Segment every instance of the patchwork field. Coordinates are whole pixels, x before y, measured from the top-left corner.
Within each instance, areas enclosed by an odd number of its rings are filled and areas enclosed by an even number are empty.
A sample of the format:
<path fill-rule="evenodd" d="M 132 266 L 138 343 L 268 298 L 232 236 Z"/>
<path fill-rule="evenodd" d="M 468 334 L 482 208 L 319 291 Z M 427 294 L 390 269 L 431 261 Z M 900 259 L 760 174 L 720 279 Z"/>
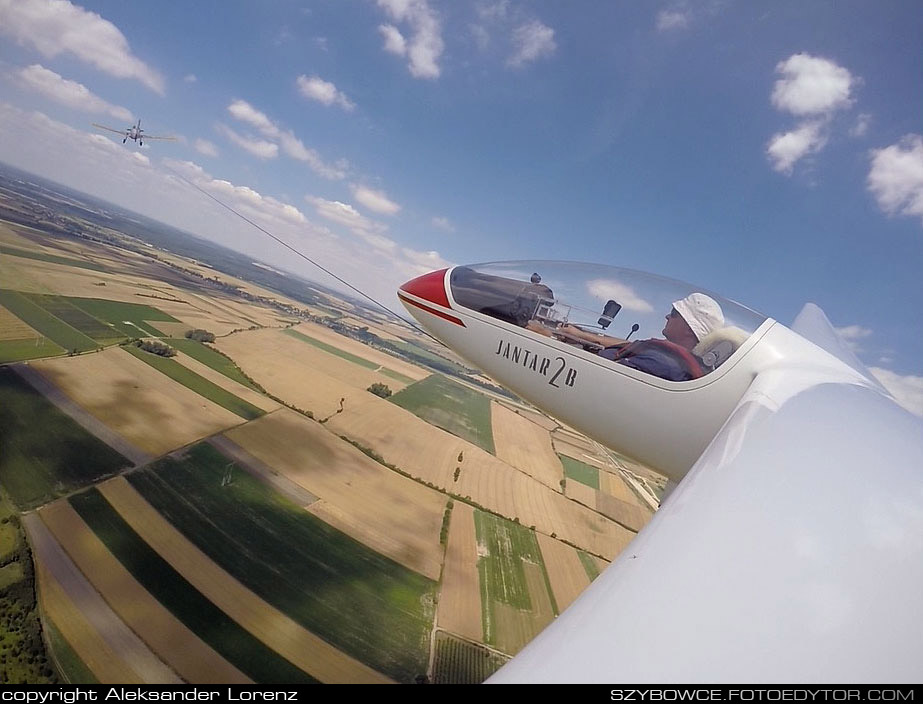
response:
<path fill-rule="evenodd" d="M 481 641 L 483 636 L 481 597 L 477 567 L 478 550 L 474 519 L 474 508 L 457 500 L 452 509 L 436 622 L 439 628 L 462 636 L 470 640 Z"/>
<path fill-rule="evenodd" d="M 100 345 L 94 340 L 58 318 L 35 302 L 27 295 L 12 290 L 0 290 L 0 304 L 42 335 L 47 337 L 62 348 L 79 352 L 97 349 Z"/>
<path fill-rule="evenodd" d="M 231 359 L 209 346 L 191 339 L 177 338 L 169 341 L 170 345 L 182 353 L 213 370 L 218 372 L 227 378 L 249 388 L 254 391 L 260 391 L 256 384 L 249 380 L 234 363 Z"/>
<path fill-rule="evenodd" d="M 26 341 L 30 341 L 43 336 L 28 325 L 2 305 L 0 305 L 0 342 L 5 342 L 17 340 Z"/>
<path fill-rule="evenodd" d="M 119 616 L 156 654 L 186 681 L 201 683 L 248 683 L 250 680 L 202 641 L 199 637 L 184 625 L 141 585 L 88 526 L 67 501 L 60 501 L 41 509 L 40 517 L 70 557 Z"/>
<path fill-rule="evenodd" d="M 397 681 L 412 682 L 417 675 L 426 671 L 436 583 L 373 551 L 296 506 L 247 473 L 228 465 L 227 458 L 208 445 L 197 445 L 182 462 L 167 457 L 144 471 L 131 473 L 127 478 L 145 499 L 203 553 L 259 597 L 341 651 Z"/>
<path fill-rule="evenodd" d="M 561 613 L 575 600 L 590 583 L 589 577 L 581 561 L 577 550 L 570 546 L 542 534 L 536 534 L 557 607 Z"/>
<path fill-rule="evenodd" d="M 506 406 L 493 401 L 491 405 L 491 414 L 493 437 L 497 457 L 507 463 L 555 490 L 560 490 L 564 472 L 561 461 L 553 450 L 551 438 L 547 430 L 513 411 Z"/>
<path fill-rule="evenodd" d="M 317 419 L 327 418 L 341 409 L 341 400 L 346 408 L 370 395 L 366 390 L 372 383 L 384 383 L 394 391 L 404 387 L 399 382 L 385 375 L 355 364 L 276 330 L 258 330 L 239 333 L 217 340 L 216 347 L 231 358 L 249 376 L 274 396 L 298 408 L 312 412 Z"/>
<path fill-rule="evenodd" d="M 311 505 L 309 510 L 327 522 L 390 558 L 434 580 L 438 579 L 441 567 L 443 551 L 439 538 L 446 498 L 441 494 L 387 469 L 318 424 L 286 408 L 230 431 L 224 435 L 249 453 L 321 500 Z"/>
<path fill-rule="evenodd" d="M 436 684 L 479 684 L 496 672 L 508 659 L 484 647 L 454 637 L 447 633 L 437 632 L 435 640 L 435 652 L 432 682 Z"/>
<path fill-rule="evenodd" d="M 121 348 L 115 347 L 90 355 L 31 363 L 33 367 L 49 379 L 69 397 L 133 445 L 154 457 L 242 422 L 240 417 L 208 401 L 196 393 L 173 381 Z"/>
<path fill-rule="evenodd" d="M 347 404 L 345 410 L 328 421 L 327 427 L 370 449 L 389 463 L 414 476 L 461 497 L 469 497 L 472 502 L 511 519 L 518 518 L 521 524 L 567 541 L 593 553 L 612 559 L 634 537 L 633 533 L 586 507 L 578 504 L 469 443 L 427 423 L 409 412 L 388 402 L 368 394 L 362 403 Z M 459 468 L 457 482 L 453 477 Z"/>
<path fill-rule="evenodd" d="M 595 490 L 600 489 L 600 472 L 596 467 L 567 456 L 562 455 L 559 460 L 563 466 L 565 476 L 569 479 L 580 483 Z"/>
<path fill-rule="evenodd" d="M 181 352 L 171 359 L 199 377 L 220 388 L 244 402 L 264 412 L 270 412 L 281 407 L 280 404 L 263 394 L 244 384 L 237 381 L 190 356 Z M 230 361 L 214 353 L 230 365 Z M 178 340 L 171 340 L 169 344 L 173 345 Z M 257 417 L 262 414 L 252 416 Z"/>
<path fill-rule="evenodd" d="M 273 651 L 306 672 L 324 682 L 343 683 L 380 683 L 388 680 L 369 668 L 331 647 L 261 599 L 214 563 L 151 507 L 124 478 L 116 478 L 100 485 L 100 492 L 132 529 L 201 594 Z"/>
<path fill-rule="evenodd" d="M 543 560 L 534 532 L 514 523 L 478 510 L 475 517 L 479 559 L 478 563 L 485 641 L 512 655 L 516 653 L 541 631 L 555 617 L 557 610 L 550 595 Z"/>
<path fill-rule="evenodd" d="M 0 368 L 0 482 L 20 508 L 31 508 L 109 475 L 131 464 L 129 460 L 87 432 L 71 418 L 63 413 L 9 368 Z"/>
<path fill-rule="evenodd" d="M 389 398 L 392 403 L 413 413 L 424 420 L 474 444 L 491 453 L 495 452 L 492 434 L 490 400 L 486 396 L 455 382 L 440 374 L 433 374 Z"/>

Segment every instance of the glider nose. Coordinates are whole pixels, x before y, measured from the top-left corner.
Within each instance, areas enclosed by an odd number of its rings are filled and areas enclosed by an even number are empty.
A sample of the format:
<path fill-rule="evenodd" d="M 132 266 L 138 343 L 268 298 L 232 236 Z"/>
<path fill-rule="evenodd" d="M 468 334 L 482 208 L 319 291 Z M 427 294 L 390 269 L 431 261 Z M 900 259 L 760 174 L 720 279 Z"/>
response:
<path fill-rule="evenodd" d="M 403 284 L 399 290 L 423 300 L 446 308 L 450 308 L 445 288 L 445 276 L 448 269 L 444 269 L 428 273 L 413 279 Z"/>

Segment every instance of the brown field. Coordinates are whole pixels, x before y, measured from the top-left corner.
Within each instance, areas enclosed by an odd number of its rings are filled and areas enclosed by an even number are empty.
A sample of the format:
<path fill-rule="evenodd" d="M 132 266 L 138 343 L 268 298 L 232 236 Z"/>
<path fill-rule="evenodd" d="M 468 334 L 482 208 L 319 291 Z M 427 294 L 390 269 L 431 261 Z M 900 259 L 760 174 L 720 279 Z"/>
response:
<path fill-rule="evenodd" d="M 566 483 L 565 495 L 570 498 L 594 510 L 597 508 L 597 491 L 591 487 L 585 485 L 571 478 Z"/>
<path fill-rule="evenodd" d="M 605 471 L 599 471 L 600 489 L 601 492 L 631 505 L 646 508 L 646 504 L 641 501 L 634 492 L 619 475 Z"/>
<path fill-rule="evenodd" d="M 34 367 L 63 391 L 66 395 L 133 445 L 146 453 L 156 456 L 240 423 L 241 418 L 175 382 L 122 349 L 115 347 L 98 353 L 31 363 Z"/>
<path fill-rule="evenodd" d="M 556 491 L 560 491 L 560 483 L 563 478 L 563 466 L 554 451 L 548 431 L 499 403 L 491 401 L 491 418 L 493 438 L 497 457 Z"/>
<path fill-rule="evenodd" d="M 436 621 L 438 627 L 474 641 L 483 642 L 481 600 L 479 582 L 477 546 L 474 519 L 474 508 L 457 500 L 452 511 Z"/>
<path fill-rule="evenodd" d="M 179 351 L 173 359 L 216 385 L 228 391 L 243 400 L 267 412 L 273 411 L 281 407 L 279 403 L 264 395 L 232 379 L 191 357 Z"/>
<path fill-rule="evenodd" d="M 37 246 L 31 240 L 16 233 L 13 228 L 18 226 L 12 225 L 6 222 L 0 221 L 0 243 L 4 243 L 23 248 L 33 248 Z"/>
<path fill-rule="evenodd" d="M 635 531 L 640 531 L 652 516 L 652 512 L 634 504 L 630 504 L 598 491 L 596 509 L 601 513 L 611 518 L 621 524 Z"/>
<path fill-rule="evenodd" d="M 71 558 L 124 622 L 142 638 L 154 652 L 188 682 L 199 683 L 250 683 L 249 679 L 214 651 L 147 592 L 109 551 L 65 499 L 46 506 L 38 513 Z"/>
<path fill-rule="evenodd" d="M 542 534 L 536 533 L 545 566 L 559 612 L 563 612 L 580 594 L 591 583 L 577 553 L 574 548 Z"/>
<path fill-rule="evenodd" d="M 497 403 L 511 411 L 516 412 L 524 418 L 545 429 L 550 432 L 562 427 L 558 421 L 531 408 L 518 404 L 507 401 L 498 401 Z M 485 378 L 485 380 L 494 383 L 490 380 Z"/>
<path fill-rule="evenodd" d="M 569 541 L 592 553 L 612 558 L 634 537 L 633 533 L 586 507 L 580 505 L 510 466 L 474 445 L 429 424 L 407 411 L 368 393 L 362 403 L 347 403 L 345 410 L 327 421 L 328 428 L 374 450 L 388 462 L 418 478 L 459 496 L 467 496 L 475 503 L 510 519 L 518 518 L 522 524 Z M 459 481 L 452 481 L 460 452 L 464 454 Z"/>
<path fill-rule="evenodd" d="M 3 306 L 0 306 L 0 341 L 9 340 L 19 340 L 34 339 L 43 336 L 24 322 Z"/>
<path fill-rule="evenodd" d="M 536 636 L 554 619 L 554 615 L 541 567 L 529 562 L 523 562 L 526 580 L 532 604 L 532 611 L 521 611 L 509 605 L 496 603 L 492 606 L 496 620 L 497 648 L 511 655 L 515 655 Z"/>
<path fill-rule="evenodd" d="M 340 322 L 357 327 L 367 327 L 369 331 L 376 335 L 382 339 L 392 341 L 403 342 L 403 340 L 392 333 L 389 328 L 382 324 L 367 320 L 362 320 L 355 317 L 346 316 L 340 320 Z"/>
<path fill-rule="evenodd" d="M 435 580 L 439 578 L 443 552 L 439 539 L 446 499 L 444 495 L 387 469 L 318 424 L 285 408 L 229 431 L 225 436 L 255 457 L 320 499 L 308 508 L 322 519 L 401 564 Z"/>
<path fill-rule="evenodd" d="M 339 683 L 376 683 L 389 682 L 387 678 L 331 646 L 264 601 L 212 561 L 169 523 L 123 478 L 117 477 L 100 485 L 99 489 L 118 512 L 143 539 L 180 574 L 213 603 L 265 644 L 301 669 L 324 682 Z"/>
<path fill-rule="evenodd" d="M 184 337 L 186 332 L 194 328 L 189 323 L 181 322 L 174 322 L 158 321 L 155 323 L 150 323 L 158 330 L 159 330 L 169 337 L 180 338 Z"/>
<path fill-rule="evenodd" d="M 23 523 L 27 530 L 35 561 L 39 600 L 44 618 L 51 620 L 74 651 L 102 683 L 156 683 L 179 684 L 182 680 L 160 660 L 151 651 L 124 623 L 112 610 L 69 558 L 38 516 L 33 513 L 23 516 Z"/>
<path fill-rule="evenodd" d="M 239 333 L 217 340 L 216 347 L 233 359 L 238 366 L 272 395 L 298 408 L 312 412 L 317 419 L 327 418 L 339 409 L 341 398 L 347 408 L 371 395 L 365 390 L 374 382 L 384 383 L 395 392 L 405 387 L 399 381 L 326 352 L 307 343 L 284 334 L 278 330 L 259 330 Z"/>

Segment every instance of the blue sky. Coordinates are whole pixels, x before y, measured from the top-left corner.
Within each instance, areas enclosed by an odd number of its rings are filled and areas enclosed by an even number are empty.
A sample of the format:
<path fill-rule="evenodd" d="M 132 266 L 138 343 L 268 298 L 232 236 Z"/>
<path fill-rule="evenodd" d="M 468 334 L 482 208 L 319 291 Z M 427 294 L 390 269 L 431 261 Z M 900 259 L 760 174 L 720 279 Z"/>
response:
<path fill-rule="evenodd" d="M 508 259 L 586 260 L 645 270 L 700 284 L 789 324 L 807 300 L 818 303 L 870 367 L 907 404 L 923 414 L 923 67 L 920 57 L 923 16 L 916 2 L 599 2 L 370 0 L 350 2 L 166 2 L 0 0 L 0 159 L 161 219 L 319 280 L 324 278 L 175 178 L 178 171 L 391 306 L 396 285 L 416 274 L 448 264 Z M 134 116 L 152 133 L 178 135 L 179 142 L 148 142 L 140 149 L 92 128 L 91 121 L 122 128 Z"/>

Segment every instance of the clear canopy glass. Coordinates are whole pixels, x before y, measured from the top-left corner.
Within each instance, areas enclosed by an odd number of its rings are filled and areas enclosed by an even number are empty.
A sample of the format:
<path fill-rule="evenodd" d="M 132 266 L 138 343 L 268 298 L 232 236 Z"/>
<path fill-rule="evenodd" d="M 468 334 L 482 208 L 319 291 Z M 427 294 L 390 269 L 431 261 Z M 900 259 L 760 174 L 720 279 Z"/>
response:
<path fill-rule="evenodd" d="M 598 264 L 550 261 L 517 261 L 488 263 L 457 267 L 451 272 L 450 287 L 456 303 L 466 308 L 562 341 L 665 378 L 671 377 L 653 368 L 641 368 L 629 362 L 624 354 L 626 341 L 662 340 L 666 337 L 693 354 L 704 375 L 725 362 L 765 320 L 765 316 L 721 296 L 690 284 L 641 272 Z M 675 334 L 682 325 L 667 327 L 670 313 L 681 316 L 696 337 L 690 338 Z M 648 344 L 650 354 L 683 353 L 672 345 Z M 642 345 L 632 347 L 636 354 Z M 683 365 L 692 364 L 684 358 Z"/>

